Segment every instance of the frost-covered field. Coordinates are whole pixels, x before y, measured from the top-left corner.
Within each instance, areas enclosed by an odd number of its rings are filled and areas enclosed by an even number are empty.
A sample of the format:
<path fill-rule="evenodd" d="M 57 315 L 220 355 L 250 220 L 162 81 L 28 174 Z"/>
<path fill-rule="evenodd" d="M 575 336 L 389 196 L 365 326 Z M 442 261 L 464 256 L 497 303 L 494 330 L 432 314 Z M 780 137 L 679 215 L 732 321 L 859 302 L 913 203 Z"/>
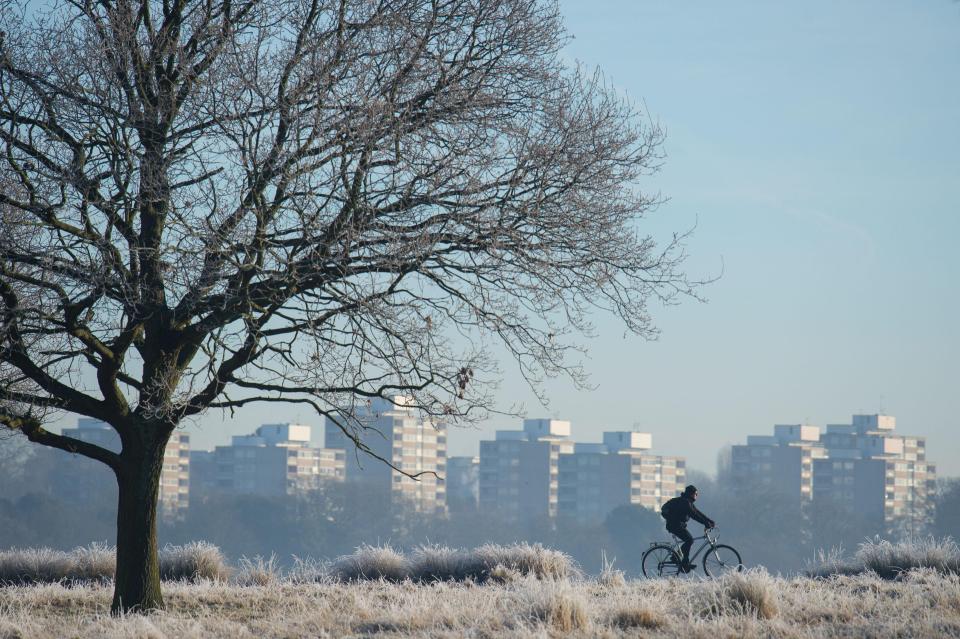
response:
<path fill-rule="evenodd" d="M 60 585 L 9 586 L 0 589 L 0 637 L 222 637 L 232 639 L 251 637 L 333 637 L 348 636 L 475 637 L 620 636 L 675 637 L 929 637 L 960 636 L 960 577 L 924 569 L 909 572 L 894 580 L 885 580 L 873 573 L 817 579 L 779 579 L 758 571 L 712 580 L 693 579 L 624 581 L 619 578 L 542 580 L 529 576 L 482 584 L 449 582 L 422 584 L 411 582 L 293 583 L 278 580 L 263 586 L 242 586 L 220 582 L 174 583 L 165 585 L 167 612 L 113 619 L 108 614 L 111 592 L 109 585 L 67 587 Z"/>
<path fill-rule="evenodd" d="M 329 562 L 300 562 L 283 572 L 269 559 L 242 560 L 232 569 L 217 548 L 203 542 L 164 548 L 161 563 L 167 611 L 112 619 L 108 612 L 112 595 L 113 549 L 99 544 L 64 553 L 47 549 L 13 549 L 0 552 L 0 639 L 62 637 L 339 637 L 343 636 L 476 637 L 642 636 L 647 637 L 960 637 L 960 550 L 951 539 L 927 539 L 910 543 L 866 542 L 848 559 L 837 553 L 825 554 L 806 576 L 776 578 L 759 569 L 712 580 L 690 575 L 677 579 L 630 581 L 609 565 L 597 579 L 584 576 L 566 554 L 537 545 L 483 546 L 469 550 L 424 545 L 407 555 L 387 546 L 358 548 L 356 552 Z"/>

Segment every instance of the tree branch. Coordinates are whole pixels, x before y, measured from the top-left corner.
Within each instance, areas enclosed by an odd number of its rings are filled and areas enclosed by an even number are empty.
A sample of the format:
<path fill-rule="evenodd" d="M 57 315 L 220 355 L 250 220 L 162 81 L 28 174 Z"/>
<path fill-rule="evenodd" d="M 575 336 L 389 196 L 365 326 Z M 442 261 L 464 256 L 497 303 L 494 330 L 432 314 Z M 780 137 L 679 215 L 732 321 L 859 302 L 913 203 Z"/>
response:
<path fill-rule="evenodd" d="M 22 433 L 32 442 L 58 449 L 74 454 L 79 454 L 107 465 L 114 470 L 119 469 L 120 461 L 120 455 L 94 444 L 51 432 L 43 428 L 39 420 L 32 417 L 0 412 L 0 423 L 13 431 L 18 431 Z"/>

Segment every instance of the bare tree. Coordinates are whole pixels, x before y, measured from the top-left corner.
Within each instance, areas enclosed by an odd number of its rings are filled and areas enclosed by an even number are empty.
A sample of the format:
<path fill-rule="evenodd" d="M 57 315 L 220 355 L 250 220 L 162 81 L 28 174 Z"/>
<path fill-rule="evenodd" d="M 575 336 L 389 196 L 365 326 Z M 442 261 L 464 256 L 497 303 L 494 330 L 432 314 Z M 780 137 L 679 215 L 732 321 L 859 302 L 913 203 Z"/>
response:
<path fill-rule="evenodd" d="M 98 459 L 117 474 L 119 501 L 114 612 L 162 607 L 156 555 L 156 501 L 164 447 L 177 424 L 210 408 L 234 409 L 254 402 L 301 403 L 334 420 L 363 448 L 363 427 L 351 418 L 356 402 L 401 393 L 412 396 L 421 412 L 453 423 L 484 417 L 498 370 L 489 355 L 491 342 L 504 345 L 535 389 L 544 377 L 565 373 L 582 382 L 575 337 L 590 332 L 589 313 L 600 307 L 620 317 L 634 334 L 654 335 L 647 303 L 697 291 L 680 270 L 683 235 L 659 247 L 634 226 L 658 201 L 637 191 L 636 180 L 659 166 L 661 131 L 596 77 L 565 66 L 558 53 L 566 39 L 555 3 L 520 0 L 68 0 L 42 10 L 5 0 L 0 5 L 0 217 L 0 423 L 38 443 Z M 123 443 L 119 454 L 55 433 L 44 426 L 64 412 L 101 419 L 116 429 Z"/>

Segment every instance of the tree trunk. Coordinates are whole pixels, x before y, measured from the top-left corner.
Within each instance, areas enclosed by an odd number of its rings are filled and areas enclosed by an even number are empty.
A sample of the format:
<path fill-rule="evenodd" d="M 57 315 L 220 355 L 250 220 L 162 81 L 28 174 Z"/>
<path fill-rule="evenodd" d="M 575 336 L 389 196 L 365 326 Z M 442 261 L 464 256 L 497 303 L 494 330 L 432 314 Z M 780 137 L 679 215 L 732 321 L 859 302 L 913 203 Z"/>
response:
<path fill-rule="evenodd" d="M 111 611 L 115 614 L 163 609 L 164 605 L 161 592 L 156 525 L 159 484 L 162 469 L 166 437 L 159 437 L 155 440 L 124 445 L 121 467 L 117 472 L 119 499 L 117 519 L 117 547 L 115 588 Z"/>

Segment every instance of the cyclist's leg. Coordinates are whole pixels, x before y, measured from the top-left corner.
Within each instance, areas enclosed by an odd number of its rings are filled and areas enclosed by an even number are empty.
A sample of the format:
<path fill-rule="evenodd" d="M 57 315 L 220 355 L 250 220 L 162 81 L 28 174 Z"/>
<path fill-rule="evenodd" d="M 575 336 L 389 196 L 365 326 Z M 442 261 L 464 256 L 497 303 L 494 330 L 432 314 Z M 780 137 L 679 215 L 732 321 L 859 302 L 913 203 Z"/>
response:
<path fill-rule="evenodd" d="M 693 537 L 687 529 L 685 525 L 680 524 L 678 525 L 668 525 L 667 530 L 681 539 L 682 562 L 686 567 L 689 563 L 689 556 L 690 550 L 693 544 Z"/>

